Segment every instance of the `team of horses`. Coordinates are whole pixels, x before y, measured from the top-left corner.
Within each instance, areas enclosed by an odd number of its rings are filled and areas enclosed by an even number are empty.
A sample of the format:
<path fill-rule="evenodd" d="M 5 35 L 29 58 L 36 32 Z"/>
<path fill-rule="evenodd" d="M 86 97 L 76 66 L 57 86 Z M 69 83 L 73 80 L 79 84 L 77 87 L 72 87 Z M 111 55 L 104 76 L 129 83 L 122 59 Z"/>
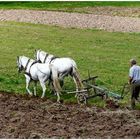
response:
<path fill-rule="evenodd" d="M 24 73 L 26 80 L 26 89 L 28 94 L 36 96 L 36 90 L 37 82 L 39 81 L 43 91 L 42 94 L 41 98 L 43 98 L 45 97 L 46 87 L 47 80 L 52 90 L 57 96 L 57 102 L 60 102 L 60 96 L 62 89 L 64 78 L 67 76 L 71 76 L 76 86 L 76 91 L 83 89 L 83 85 L 81 81 L 80 77 L 76 63 L 73 59 L 65 57 L 57 57 L 44 51 L 40 50 L 35 50 L 35 60 L 29 58 L 25 56 L 18 56 L 17 59 L 18 72 L 24 71 Z M 31 92 L 29 88 L 30 82 L 33 81 L 34 83 L 34 93 Z"/>

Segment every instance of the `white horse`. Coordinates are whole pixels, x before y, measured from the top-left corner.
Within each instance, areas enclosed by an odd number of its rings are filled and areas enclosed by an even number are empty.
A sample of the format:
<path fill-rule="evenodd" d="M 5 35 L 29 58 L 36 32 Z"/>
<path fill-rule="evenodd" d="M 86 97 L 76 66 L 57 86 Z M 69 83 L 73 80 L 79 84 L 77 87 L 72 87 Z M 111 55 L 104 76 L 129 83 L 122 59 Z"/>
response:
<path fill-rule="evenodd" d="M 23 56 L 18 56 L 17 58 L 17 62 L 18 70 L 20 73 L 23 69 L 25 71 L 24 73 L 26 80 L 26 88 L 27 92 L 31 95 L 33 95 L 32 93 L 29 89 L 29 85 L 31 81 L 34 81 L 35 84 L 34 89 L 34 94 L 36 97 L 36 89 L 37 81 L 39 81 L 41 86 L 43 90 L 43 92 L 41 98 L 44 98 L 46 89 L 46 85 L 45 85 L 48 79 L 52 79 L 53 83 L 56 93 L 57 97 L 57 99 L 58 103 L 60 99 L 59 93 L 61 89 L 60 85 L 59 84 L 57 71 L 55 69 L 52 64 L 45 64 L 39 63 L 36 61 L 27 57 Z"/>
<path fill-rule="evenodd" d="M 55 55 L 49 54 L 48 53 L 41 50 L 34 50 L 36 51 L 35 54 L 36 60 L 42 62 L 40 63 L 52 64 L 55 68 L 57 71 L 59 78 L 59 80 L 63 81 L 64 77 L 70 75 L 73 79 L 76 86 L 76 89 L 77 91 L 83 89 L 83 85 L 81 81 L 80 76 L 78 72 L 77 66 L 74 60 L 70 58 L 60 58 L 53 56 Z"/>

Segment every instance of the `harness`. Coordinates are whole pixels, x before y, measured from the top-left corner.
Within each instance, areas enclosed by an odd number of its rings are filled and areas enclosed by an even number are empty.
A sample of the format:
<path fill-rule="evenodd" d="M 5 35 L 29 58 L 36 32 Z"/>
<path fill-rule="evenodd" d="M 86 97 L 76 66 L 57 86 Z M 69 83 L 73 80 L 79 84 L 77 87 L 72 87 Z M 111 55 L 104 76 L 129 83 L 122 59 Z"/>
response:
<path fill-rule="evenodd" d="M 50 63 L 57 58 L 58 58 L 60 57 L 53 56 L 50 61 L 49 63 Z"/>
<path fill-rule="evenodd" d="M 27 63 L 25 67 L 25 72 L 26 70 L 31 59 L 28 59 Z"/>
<path fill-rule="evenodd" d="M 50 63 L 55 59 L 60 57 L 53 56 L 50 61 L 49 63 Z M 46 54 L 44 59 L 43 63 L 45 63 L 47 58 L 49 55 L 50 54 Z"/>
<path fill-rule="evenodd" d="M 60 57 L 53 56 L 50 61 L 49 64 L 55 59 Z M 49 55 L 50 54 L 46 54 L 44 59 L 43 63 L 45 63 L 47 58 Z M 25 74 L 26 74 L 32 79 L 30 72 L 30 70 L 29 68 L 29 73 L 25 72 Z M 49 80 L 52 81 L 52 71 L 50 71 L 50 75 Z M 30 67 L 30 69 L 32 65 L 38 62 L 39 63 L 42 61 L 35 61 Z M 50 82 L 49 81 L 49 83 L 50 83 Z"/>
<path fill-rule="evenodd" d="M 44 59 L 43 63 L 45 63 L 47 58 L 49 55 L 50 54 L 46 54 Z"/>
<path fill-rule="evenodd" d="M 35 64 L 39 62 L 38 61 L 34 61 L 31 65 L 29 69 L 29 72 L 26 72 L 28 65 L 31 59 L 29 59 L 27 63 L 25 68 L 25 72 L 23 72 L 31 78 L 31 80 L 33 80 L 30 72 L 31 67 Z"/>

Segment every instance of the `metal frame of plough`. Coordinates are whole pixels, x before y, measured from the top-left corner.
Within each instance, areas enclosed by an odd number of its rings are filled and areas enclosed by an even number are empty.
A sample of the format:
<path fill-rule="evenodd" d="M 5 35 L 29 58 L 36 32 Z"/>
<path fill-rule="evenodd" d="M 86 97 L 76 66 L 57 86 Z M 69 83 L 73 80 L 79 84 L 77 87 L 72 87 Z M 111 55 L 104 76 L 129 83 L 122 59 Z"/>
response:
<path fill-rule="evenodd" d="M 106 99 L 110 97 L 116 100 L 118 100 L 123 99 L 126 94 L 130 91 L 130 87 L 126 82 L 124 85 L 122 89 L 121 94 L 119 94 L 112 92 L 105 88 L 101 87 L 96 84 L 96 78 L 98 78 L 98 76 L 96 76 L 90 77 L 89 75 L 89 78 L 82 80 L 82 84 L 83 83 L 85 87 L 84 89 L 79 91 L 76 91 L 66 92 L 70 94 L 73 93 L 75 93 L 77 98 L 78 103 L 82 103 L 87 104 L 88 100 L 92 98 L 94 98 L 98 96 L 102 98 L 102 99 Z"/>

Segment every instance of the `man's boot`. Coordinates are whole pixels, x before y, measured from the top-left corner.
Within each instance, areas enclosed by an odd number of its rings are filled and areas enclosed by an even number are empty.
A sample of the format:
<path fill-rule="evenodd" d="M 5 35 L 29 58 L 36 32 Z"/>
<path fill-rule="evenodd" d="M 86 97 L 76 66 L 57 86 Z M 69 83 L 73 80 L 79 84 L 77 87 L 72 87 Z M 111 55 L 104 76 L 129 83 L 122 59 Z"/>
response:
<path fill-rule="evenodd" d="M 135 109 L 135 100 L 134 96 L 131 100 L 131 108 L 134 109 Z"/>

